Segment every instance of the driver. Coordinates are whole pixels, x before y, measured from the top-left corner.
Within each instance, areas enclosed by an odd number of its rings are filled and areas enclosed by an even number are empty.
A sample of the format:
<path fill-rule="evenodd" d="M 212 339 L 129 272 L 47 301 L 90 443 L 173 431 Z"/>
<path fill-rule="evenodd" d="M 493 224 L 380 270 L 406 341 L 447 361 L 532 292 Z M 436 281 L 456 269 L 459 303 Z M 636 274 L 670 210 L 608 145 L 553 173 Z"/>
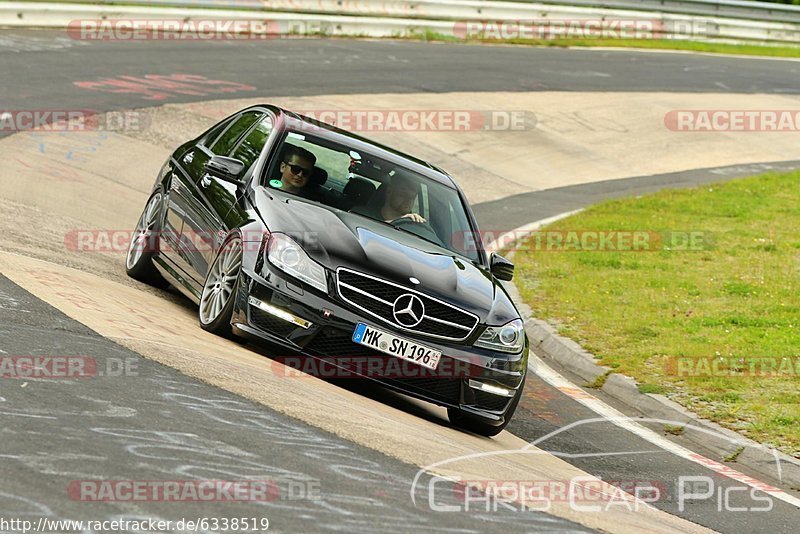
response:
<path fill-rule="evenodd" d="M 289 145 L 285 153 L 279 169 L 280 175 L 279 181 L 275 183 L 270 182 L 271 185 L 289 193 L 302 194 L 308 184 L 314 169 L 316 158 L 313 153 L 301 147 L 293 145 Z"/>
<path fill-rule="evenodd" d="M 405 218 L 417 223 L 426 223 L 426 219 L 420 215 L 411 211 L 418 193 L 416 183 L 412 178 L 399 174 L 395 174 L 387 186 L 385 198 L 383 205 L 370 205 L 354 208 L 352 211 L 369 217 L 387 222 Z"/>

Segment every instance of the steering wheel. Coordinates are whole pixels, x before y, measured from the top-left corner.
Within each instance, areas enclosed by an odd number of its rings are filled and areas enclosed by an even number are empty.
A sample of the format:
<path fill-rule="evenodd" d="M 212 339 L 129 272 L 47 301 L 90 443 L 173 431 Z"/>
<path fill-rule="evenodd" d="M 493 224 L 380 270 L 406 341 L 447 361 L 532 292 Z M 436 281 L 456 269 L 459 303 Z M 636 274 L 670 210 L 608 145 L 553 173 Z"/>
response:
<path fill-rule="evenodd" d="M 400 217 L 389 222 L 394 226 L 401 227 L 426 239 L 433 241 L 443 247 L 444 245 L 441 240 L 427 220 L 423 223 L 416 222 L 409 218 L 405 217 Z"/>

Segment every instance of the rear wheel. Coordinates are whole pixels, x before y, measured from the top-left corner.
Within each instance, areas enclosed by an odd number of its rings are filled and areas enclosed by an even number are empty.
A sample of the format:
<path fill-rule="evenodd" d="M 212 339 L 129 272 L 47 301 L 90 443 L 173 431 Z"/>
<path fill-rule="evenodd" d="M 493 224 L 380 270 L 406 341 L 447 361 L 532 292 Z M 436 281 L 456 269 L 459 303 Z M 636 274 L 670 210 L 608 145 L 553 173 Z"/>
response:
<path fill-rule="evenodd" d="M 158 190 L 149 199 L 132 235 L 126 258 L 126 271 L 129 276 L 139 281 L 159 287 L 166 287 L 167 283 L 156 269 L 152 261 L 153 256 L 158 252 L 159 240 L 159 223 L 163 194 Z"/>
<path fill-rule="evenodd" d="M 498 426 L 494 426 L 485 420 L 479 417 L 456 408 L 448 408 L 448 417 L 452 425 L 460 429 L 484 436 L 491 437 L 500 433 L 509 423 L 514 413 L 521 398 L 524 386 L 524 382 L 519 387 L 511 403 L 505 413 L 504 422 Z"/>
<path fill-rule="evenodd" d="M 199 309 L 199 320 L 202 328 L 213 333 L 229 338 L 232 334 L 230 325 L 242 263 L 242 241 L 237 235 L 228 240 L 221 248 L 210 268 L 202 291 Z"/>

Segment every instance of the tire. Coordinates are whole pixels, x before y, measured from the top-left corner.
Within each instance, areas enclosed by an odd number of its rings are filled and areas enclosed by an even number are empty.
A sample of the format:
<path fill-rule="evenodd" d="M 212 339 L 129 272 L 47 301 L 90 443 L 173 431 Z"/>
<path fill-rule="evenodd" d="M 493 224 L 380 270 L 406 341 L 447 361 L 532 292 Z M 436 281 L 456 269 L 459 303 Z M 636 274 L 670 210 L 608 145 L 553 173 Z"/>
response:
<path fill-rule="evenodd" d="M 498 426 L 494 426 L 479 417 L 472 414 L 466 413 L 457 408 L 447 408 L 448 417 L 452 425 L 462 430 L 470 432 L 487 437 L 493 437 L 503 431 L 510 421 L 514 413 L 521 398 L 524 387 L 524 381 L 523 381 L 504 415 L 504 422 Z"/>
<path fill-rule="evenodd" d="M 168 283 L 160 274 L 155 267 L 152 261 L 153 256 L 158 253 L 159 241 L 161 207 L 163 199 L 163 193 L 159 190 L 150 197 L 140 217 L 132 236 L 126 257 L 126 272 L 128 276 L 139 281 L 161 288 L 167 287 Z"/>
<path fill-rule="evenodd" d="M 198 315 L 201 327 L 205 330 L 224 337 L 233 337 L 231 326 L 231 320 L 237 294 L 241 269 L 243 248 L 241 238 L 237 234 L 225 241 L 210 267 L 202 290 Z"/>

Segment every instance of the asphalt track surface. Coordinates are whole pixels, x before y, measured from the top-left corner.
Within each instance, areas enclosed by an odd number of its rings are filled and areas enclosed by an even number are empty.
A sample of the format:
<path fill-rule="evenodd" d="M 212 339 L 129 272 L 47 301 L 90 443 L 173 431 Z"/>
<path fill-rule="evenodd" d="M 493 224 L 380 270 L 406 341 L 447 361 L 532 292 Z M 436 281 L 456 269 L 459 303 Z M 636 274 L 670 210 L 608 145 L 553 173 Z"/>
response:
<path fill-rule="evenodd" d="M 800 94 L 800 62 L 679 54 L 573 49 L 530 48 L 391 41 L 375 41 L 278 39 L 267 41 L 176 42 L 172 41 L 107 42 L 71 40 L 63 31 L 6 30 L 0 38 L 3 72 L 3 105 L 10 109 L 27 109 L 32 103 L 57 109 L 83 107 L 102 111 L 150 106 L 160 103 L 139 93 L 87 91 L 74 83 L 125 76 L 189 74 L 250 85 L 258 89 L 238 96 L 299 96 L 351 93 L 486 91 L 562 91 L 715 92 L 785 94 Z M 208 95 L 177 95 L 169 101 L 198 101 L 210 99 Z"/>
<path fill-rule="evenodd" d="M 188 377 L 108 341 L 0 276 L 0 338 L 7 354 L 82 354 L 97 361 L 98 376 L 77 380 L 5 380 L 0 393 L 0 481 L 0 517 L 28 519 L 36 523 L 39 518 L 87 520 L 154 519 L 171 520 L 230 517 L 267 518 L 278 532 L 344 531 L 351 532 L 444 531 L 589 532 L 584 527 L 539 512 L 518 513 L 503 509 L 447 514 L 412 505 L 408 494 L 417 469 L 363 446 L 359 446 Z M 186 480 L 265 481 L 268 489 L 266 501 L 203 503 L 148 502 L 109 503 L 93 501 L 94 490 L 82 500 L 76 481 L 117 480 Z M 447 484 L 436 495 L 438 505 L 457 505 L 458 494 Z M 123 362 L 129 371 L 124 377 L 115 376 L 116 362 Z M 429 477 L 421 482 L 418 499 L 426 500 Z"/>
<path fill-rule="evenodd" d="M 0 516 L 18 517 L 23 514 L 73 518 L 183 516 L 196 510 L 146 504 L 136 507 L 72 501 L 64 491 L 68 480 L 107 478 L 127 479 L 215 478 L 222 450 L 226 461 L 235 460 L 225 472 L 228 478 L 256 474 L 275 481 L 319 479 L 324 502 L 286 499 L 270 507 L 268 516 L 281 531 L 337 529 L 376 531 L 401 524 L 408 527 L 493 529 L 487 521 L 504 523 L 497 528 L 567 531 L 581 527 L 541 514 L 490 514 L 476 518 L 463 514 L 427 514 L 410 504 L 407 491 L 416 468 L 337 438 L 138 357 L 139 378 L 120 389 L 111 376 L 77 383 L 41 382 L 0 386 L 0 416 L 5 420 L 0 431 Z M 58 32 L 8 31 L 0 33 L 0 63 L 4 72 L 15 73 L 0 80 L 4 109 L 86 108 L 104 111 L 157 105 L 161 102 L 136 92 L 92 92 L 74 84 L 119 76 L 186 73 L 251 85 L 259 89 L 235 97 L 380 92 L 519 91 L 655 91 L 769 93 L 800 93 L 797 62 L 656 53 L 469 46 L 399 42 L 278 40 L 267 43 L 79 43 Z M 715 499 L 691 502 L 685 510 L 678 510 L 674 485 L 681 476 L 706 475 L 726 489 L 737 484 L 671 455 L 610 424 L 601 422 L 569 428 L 540 445 L 588 472 L 608 480 L 661 482 L 669 491 L 655 506 L 716 530 L 726 532 L 791 532 L 797 524 L 798 510 L 777 500 L 769 513 L 723 512 Z M 100 357 L 138 358 L 134 354 L 93 333 L 0 277 L 0 349 L 9 354 L 93 354 Z M 752 173 L 754 166 L 649 177 L 536 192 L 474 207 L 482 225 L 498 229 L 497 220 L 512 228 L 529 222 L 531 212 L 542 218 L 636 190 L 649 191 L 673 184 L 689 185 Z M 508 431 L 529 441 L 597 415 L 531 375 L 522 404 Z M 172 95 L 166 102 L 203 101 L 225 95 Z M 369 388 L 363 393 L 396 404 L 395 398 Z M 761 505 L 734 493 L 733 503 L 744 507 Z M 375 468 L 383 477 L 364 474 L 364 464 Z M 777 483 L 764 473 L 752 473 L 767 482 Z M 31 397 L 29 388 L 37 388 L 42 394 Z M 203 516 L 213 516 L 214 508 L 204 509 Z M 506 216 L 495 219 L 501 206 Z"/>

